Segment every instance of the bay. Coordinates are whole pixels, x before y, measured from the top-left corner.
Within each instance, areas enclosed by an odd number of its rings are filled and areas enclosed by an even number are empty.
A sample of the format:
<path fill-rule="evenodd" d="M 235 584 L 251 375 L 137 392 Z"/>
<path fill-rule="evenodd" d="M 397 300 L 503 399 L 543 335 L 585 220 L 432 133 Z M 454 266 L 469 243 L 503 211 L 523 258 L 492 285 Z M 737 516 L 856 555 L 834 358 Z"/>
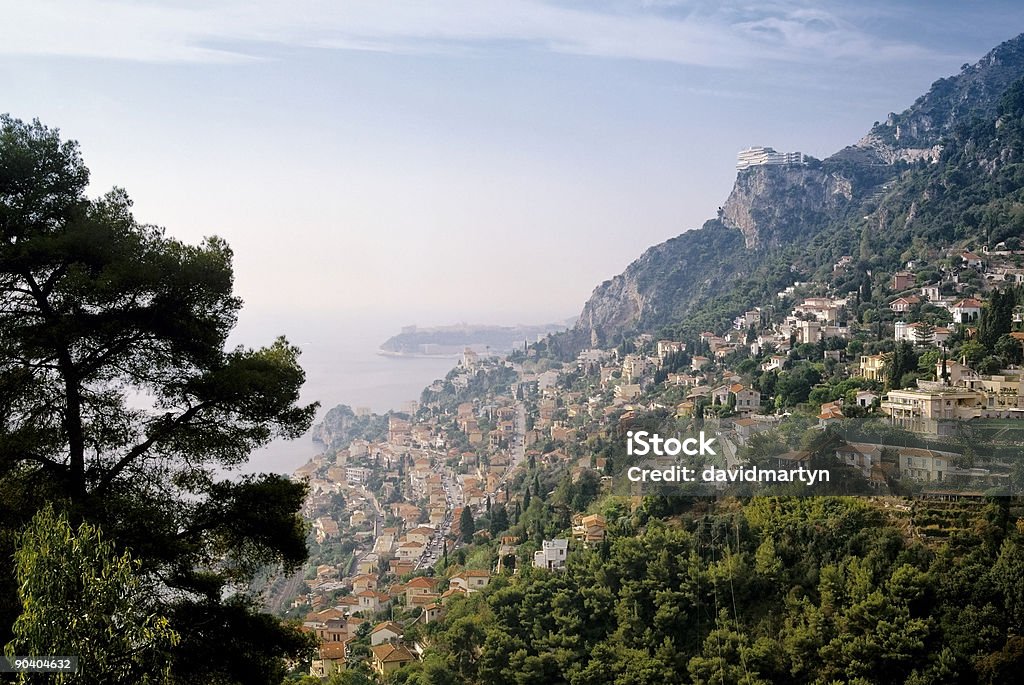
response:
<path fill-rule="evenodd" d="M 301 393 L 301 402 L 320 402 L 316 423 L 337 404 L 347 404 L 354 409 L 364 407 L 378 413 L 394 410 L 399 411 L 406 402 L 419 399 L 422 390 L 434 380 L 445 376 L 458 361 L 454 358 L 384 356 L 378 353 L 379 344 L 406 325 L 387 320 L 353 317 L 325 320 L 317 318 L 288 317 L 265 320 L 241 320 L 229 343 L 255 347 L 270 344 L 277 335 L 283 334 L 303 351 L 299 361 L 306 372 L 306 380 Z M 252 453 L 249 462 L 232 471 L 239 474 L 265 472 L 290 473 L 320 451 L 308 433 L 299 439 L 288 441 L 279 439 Z"/>

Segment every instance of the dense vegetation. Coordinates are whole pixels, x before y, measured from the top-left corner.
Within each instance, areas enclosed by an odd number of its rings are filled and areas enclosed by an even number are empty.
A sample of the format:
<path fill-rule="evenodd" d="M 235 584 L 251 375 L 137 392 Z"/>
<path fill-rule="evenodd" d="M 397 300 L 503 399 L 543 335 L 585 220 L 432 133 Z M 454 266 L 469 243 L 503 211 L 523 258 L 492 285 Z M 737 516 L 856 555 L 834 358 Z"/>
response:
<path fill-rule="evenodd" d="M 615 522 L 612 537 L 596 550 L 575 549 L 563 574 L 524 568 L 517 577 L 499 577 L 483 592 L 453 602 L 445 622 L 422 636 L 431 647 L 423 664 L 408 668 L 391 681 L 422 685 L 446 683 L 571 683 L 575 685 L 619 683 L 953 683 L 1010 682 L 1024 660 L 1024 538 L 1011 519 L 1007 500 L 963 508 L 964 525 L 939 544 L 927 544 L 914 535 L 910 513 L 885 511 L 864 500 L 834 498 L 764 499 L 694 507 L 680 499 L 647 498 L 640 510 Z M 918 504 L 917 525 L 944 511 Z"/>

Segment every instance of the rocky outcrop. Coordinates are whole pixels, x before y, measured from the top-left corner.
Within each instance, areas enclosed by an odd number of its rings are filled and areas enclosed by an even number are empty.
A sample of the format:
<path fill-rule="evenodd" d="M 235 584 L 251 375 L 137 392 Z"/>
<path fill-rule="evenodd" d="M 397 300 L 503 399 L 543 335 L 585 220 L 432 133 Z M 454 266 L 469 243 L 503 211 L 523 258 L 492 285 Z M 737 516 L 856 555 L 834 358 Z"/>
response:
<path fill-rule="evenodd" d="M 720 220 L 727 227 L 738 229 L 743 233 L 746 249 L 764 249 L 790 242 L 817 230 L 828 215 L 832 215 L 853 200 L 853 186 L 850 180 L 838 173 L 827 171 L 819 166 L 764 166 L 752 167 L 739 172 L 732 191 L 722 208 Z"/>
<path fill-rule="evenodd" d="M 586 303 L 574 329 L 583 333 L 580 342 L 586 345 L 597 347 L 607 344 L 605 332 L 628 330 L 632 328 L 639 322 L 646 312 L 649 296 L 641 293 L 641 289 L 637 279 L 637 273 L 645 268 L 645 264 L 650 261 L 650 253 L 659 247 L 651 249 L 628 267 L 626 271 L 603 283 L 596 288 Z"/>

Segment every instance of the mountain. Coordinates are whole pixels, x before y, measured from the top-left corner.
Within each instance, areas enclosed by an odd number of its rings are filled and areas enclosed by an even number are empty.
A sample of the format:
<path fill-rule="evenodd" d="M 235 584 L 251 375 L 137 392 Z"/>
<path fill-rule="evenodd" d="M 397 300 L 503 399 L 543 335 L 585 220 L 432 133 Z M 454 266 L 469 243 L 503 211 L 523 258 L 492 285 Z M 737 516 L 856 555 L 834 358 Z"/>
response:
<path fill-rule="evenodd" d="M 720 328 L 743 310 L 770 300 L 774 293 L 796 281 L 827 275 L 840 256 L 854 255 L 860 275 L 897 268 L 907 251 L 933 249 L 958 241 L 999 241 L 1024 230 L 1024 206 L 1020 201 L 1024 170 L 1020 165 L 1020 118 L 1023 114 L 1020 79 L 1024 76 L 1024 34 L 997 46 L 974 65 L 965 65 L 959 74 L 939 80 L 909 108 L 874 125 L 862 139 L 824 160 L 810 159 L 802 166 L 755 166 L 739 171 L 733 189 L 715 219 L 647 250 L 622 273 L 596 287 L 573 329 L 551 340 L 553 348 L 565 356 L 587 346 L 615 344 L 625 335 L 636 332 L 688 335 L 706 328 Z"/>

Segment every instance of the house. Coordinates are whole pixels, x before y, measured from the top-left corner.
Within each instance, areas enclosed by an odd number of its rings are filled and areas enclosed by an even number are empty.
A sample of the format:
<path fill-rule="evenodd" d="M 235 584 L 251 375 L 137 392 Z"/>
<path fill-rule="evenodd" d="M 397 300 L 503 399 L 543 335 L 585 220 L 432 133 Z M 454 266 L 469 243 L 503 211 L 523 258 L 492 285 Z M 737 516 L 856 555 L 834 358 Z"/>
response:
<path fill-rule="evenodd" d="M 686 349 L 685 343 L 668 340 L 658 340 L 656 348 L 659 360 L 663 360 L 670 354 L 681 352 Z"/>
<path fill-rule="evenodd" d="M 404 635 L 404 628 L 399 624 L 392 621 L 380 623 L 373 628 L 370 633 L 370 638 L 371 646 L 377 646 L 386 643 L 393 643 L 401 640 Z"/>
<path fill-rule="evenodd" d="M 695 371 L 700 371 L 711 363 L 711 361 L 708 357 L 697 355 L 692 358 L 691 363 L 691 369 Z"/>
<path fill-rule="evenodd" d="M 857 406 L 863 408 L 871 408 L 880 397 L 876 394 L 867 390 L 856 392 L 856 397 L 855 401 Z"/>
<path fill-rule="evenodd" d="M 905 271 L 901 271 L 894 274 L 892 280 L 892 289 L 895 291 L 902 291 L 911 287 L 914 283 L 914 276 L 912 273 Z"/>
<path fill-rule="evenodd" d="M 604 540 L 607 528 L 607 524 L 605 518 L 599 514 L 593 514 L 585 516 L 578 514 L 574 517 L 572 529 L 574 539 L 587 545 L 600 543 Z"/>
<path fill-rule="evenodd" d="M 404 666 L 416 661 L 416 657 L 403 645 L 396 645 L 388 643 L 371 647 L 371 666 L 380 675 L 386 675 Z"/>
<path fill-rule="evenodd" d="M 634 384 L 629 383 L 616 386 L 614 390 L 614 397 L 619 400 L 629 401 L 634 399 L 641 394 L 641 388 L 639 384 Z"/>
<path fill-rule="evenodd" d="M 405 560 L 411 560 L 419 558 L 422 554 L 425 548 L 425 545 L 417 542 L 408 541 L 398 545 L 396 556 L 400 559 Z"/>
<path fill-rule="evenodd" d="M 836 448 L 835 456 L 840 463 L 848 465 L 858 469 L 865 478 L 870 478 L 873 468 L 881 464 L 881 447 L 875 444 L 865 443 L 850 443 Z"/>
<path fill-rule="evenodd" d="M 405 595 L 407 604 L 411 605 L 416 596 L 434 594 L 439 583 L 437 579 L 421 576 L 411 579 L 405 586 Z"/>
<path fill-rule="evenodd" d="M 941 345 L 947 341 L 950 335 L 948 328 L 936 326 L 930 326 L 922 322 L 910 323 L 899 321 L 895 323 L 895 341 L 907 341 L 917 345 Z"/>
<path fill-rule="evenodd" d="M 952 466 L 950 455 L 926 449 L 914 448 L 899 448 L 899 468 L 901 476 L 925 482 L 942 482 L 945 474 Z"/>
<path fill-rule="evenodd" d="M 567 556 L 568 540 L 556 538 L 552 540 L 544 540 L 542 544 L 542 549 L 534 553 L 533 565 L 537 568 L 552 570 L 560 570 L 565 568 Z"/>
<path fill-rule="evenodd" d="M 478 570 L 465 570 L 452 576 L 449 580 L 449 588 L 463 590 L 467 593 L 471 593 L 480 590 L 488 585 L 490 581 L 491 575 L 488 571 Z"/>
<path fill-rule="evenodd" d="M 312 660 L 309 672 L 311 676 L 319 678 L 326 678 L 335 673 L 344 669 L 348 642 L 333 642 L 320 645 L 317 650 L 317 658 Z"/>
<path fill-rule="evenodd" d="M 974 323 L 980 316 L 982 306 L 982 302 L 974 298 L 966 298 L 958 301 L 951 305 L 949 311 L 951 312 L 954 322 L 962 324 Z"/>
<path fill-rule="evenodd" d="M 733 429 L 736 433 L 737 439 L 740 444 L 745 445 L 755 433 L 771 430 L 773 426 L 770 422 L 757 420 L 752 418 L 742 418 L 733 421 Z"/>
<path fill-rule="evenodd" d="M 966 266 L 974 268 L 982 268 L 983 263 L 981 257 L 969 251 L 965 251 L 960 255 L 962 263 Z"/>
<path fill-rule="evenodd" d="M 373 591 L 378 589 L 378 576 L 375 574 L 361 574 L 353 578 L 352 585 L 352 589 L 353 593 L 357 594 L 368 590 Z"/>
<path fill-rule="evenodd" d="M 904 313 L 909 311 L 920 302 L 920 298 L 915 295 L 911 295 L 898 298 L 889 304 L 891 310 L 898 313 Z"/>
<path fill-rule="evenodd" d="M 428 544 L 435 533 L 433 528 L 426 526 L 419 526 L 407 532 L 405 538 L 407 542 L 414 542 L 423 545 Z"/>
<path fill-rule="evenodd" d="M 813 317 L 816 321 L 824 323 L 835 323 L 838 319 L 838 314 L 842 305 L 838 301 L 825 297 L 813 297 L 811 298 L 806 298 L 802 304 L 794 308 L 793 314 L 805 317 Z"/>
<path fill-rule="evenodd" d="M 368 553 L 357 562 L 357 574 L 371 574 L 377 572 L 379 568 L 380 557 L 374 553 Z"/>
<path fill-rule="evenodd" d="M 761 402 L 760 392 L 746 387 L 741 384 L 735 383 L 730 388 L 730 392 L 735 398 L 735 409 L 739 414 L 748 415 L 754 413 L 759 410 Z"/>
<path fill-rule="evenodd" d="M 860 375 L 869 380 L 883 380 L 884 357 L 880 354 L 876 355 L 862 355 L 860 358 Z"/>
<path fill-rule="evenodd" d="M 314 522 L 315 535 L 317 542 L 322 544 L 325 540 L 338 537 L 340 533 L 338 524 L 329 516 L 320 516 Z"/>
<path fill-rule="evenodd" d="M 415 570 L 415 560 L 409 560 L 391 559 L 389 562 L 389 571 L 396 576 L 401 576 L 409 574 Z"/>
<path fill-rule="evenodd" d="M 830 425 L 840 423 L 844 418 L 840 404 L 836 402 L 830 402 L 821 405 L 820 411 L 818 417 L 818 427 L 823 429 Z"/>
<path fill-rule="evenodd" d="M 421 617 L 424 623 L 433 623 L 442 620 L 444 616 L 444 606 L 438 602 L 422 607 Z"/>
<path fill-rule="evenodd" d="M 378 613 L 390 605 L 391 599 L 388 595 L 374 591 L 366 590 L 355 595 L 359 603 L 359 610 L 366 613 Z"/>

